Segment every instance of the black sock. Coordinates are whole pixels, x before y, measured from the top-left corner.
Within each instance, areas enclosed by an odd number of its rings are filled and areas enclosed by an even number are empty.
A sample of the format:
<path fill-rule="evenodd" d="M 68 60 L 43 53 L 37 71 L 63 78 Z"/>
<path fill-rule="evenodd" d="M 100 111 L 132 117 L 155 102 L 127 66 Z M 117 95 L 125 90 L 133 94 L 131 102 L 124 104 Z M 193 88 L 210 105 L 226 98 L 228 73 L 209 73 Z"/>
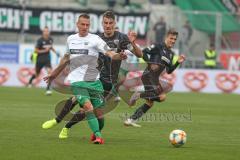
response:
<path fill-rule="evenodd" d="M 141 116 L 142 118 L 142 115 L 148 111 L 151 107 L 145 103 L 146 104 L 144 104 L 136 110 L 134 114 L 131 116 L 130 117 L 131 119 L 136 120 L 140 118 Z"/>
<path fill-rule="evenodd" d="M 103 128 L 104 126 L 104 118 L 98 118 L 99 128 L 100 132 Z"/>
<path fill-rule="evenodd" d="M 86 114 L 85 116 L 85 112 L 80 112 L 80 111 L 76 113 L 75 113 L 71 120 L 65 125 L 66 128 L 70 128 L 77 123 L 81 121 L 85 118 Z"/>
<path fill-rule="evenodd" d="M 51 83 L 48 83 L 46 89 L 46 90 L 50 90 Z"/>
<path fill-rule="evenodd" d="M 32 81 L 37 77 L 35 76 L 37 75 L 33 74 L 28 83 L 28 84 L 32 84 Z"/>
<path fill-rule="evenodd" d="M 73 105 L 72 101 L 72 97 L 69 99 L 68 99 L 64 105 L 64 106 L 61 111 L 59 115 L 58 114 L 56 118 L 55 118 L 57 122 L 57 123 L 61 122 L 64 117 L 73 109 L 76 104 L 75 102 Z"/>

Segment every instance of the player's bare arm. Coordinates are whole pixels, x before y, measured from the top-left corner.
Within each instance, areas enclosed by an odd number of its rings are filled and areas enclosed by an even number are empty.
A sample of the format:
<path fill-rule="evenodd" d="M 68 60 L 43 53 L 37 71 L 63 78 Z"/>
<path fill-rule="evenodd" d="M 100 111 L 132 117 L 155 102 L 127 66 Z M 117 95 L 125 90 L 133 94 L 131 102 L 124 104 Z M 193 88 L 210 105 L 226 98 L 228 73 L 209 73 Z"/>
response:
<path fill-rule="evenodd" d="M 43 78 L 46 83 L 49 83 L 56 78 L 67 65 L 69 63 L 70 59 L 70 58 L 69 54 L 65 54 L 63 58 L 61 60 L 58 66 L 53 70 L 51 74 Z"/>
<path fill-rule="evenodd" d="M 181 55 L 179 56 L 177 61 L 179 62 L 177 63 L 181 63 L 180 64 L 184 62 L 186 59 L 185 55 Z"/>
<path fill-rule="evenodd" d="M 111 51 L 107 51 L 106 54 L 108 56 L 112 59 L 115 60 L 122 60 L 127 59 L 127 55 L 123 52 L 118 53 Z"/>
<path fill-rule="evenodd" d="M 54 52 L 52 53 L 55 53 L 57 57 L 61 57 L 61 55 L 54 49 L 56 48 L 51 47 L 50 50 Z"/>
<path fill-rule="evenodd" d="M 35 51 L 39 54 L 45 53 L 51 51 L 49 50 L 52 48 L 48 47 L 43 49 L 35 48 Z"/>
<path fill-rule="evenodd" d="M 143 55 L 142 50 L 136 45 L 135 41 L 137 37 L 137 36 L 136 32 L 132 31 L 129 31 L 128 36 L 130 42 L 133 48 L 132 51 L 138 58 L 141 58 Z"/>

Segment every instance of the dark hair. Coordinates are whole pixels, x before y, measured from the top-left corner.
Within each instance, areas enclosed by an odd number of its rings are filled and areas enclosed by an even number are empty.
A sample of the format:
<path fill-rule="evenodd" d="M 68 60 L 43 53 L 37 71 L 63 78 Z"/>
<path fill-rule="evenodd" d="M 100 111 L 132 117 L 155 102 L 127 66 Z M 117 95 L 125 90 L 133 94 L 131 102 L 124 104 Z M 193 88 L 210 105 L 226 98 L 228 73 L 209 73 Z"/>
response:
<path fill-rule="evenodd" d="M 105 13 L 104 11 L 103 17 L 104 19 L 104 17 L 113 19 L 114 21 L 115 19 L 115 15 L 113 11 L 106 11 Z"/>
<path fill-rule="evenodd" d="M 86 13 L 82 13 L 84 14 L 79 15 L 78 19 L 80 19 L 82 17 L 88 19 L 90 19 L 90 16 Z"/>
<path fill-rule="evenodd" d="M 174 29 L 169 29 L 167 33 L 167 37 L 169 35 L 174 35 L 178 36 L 178 32 Z"/>

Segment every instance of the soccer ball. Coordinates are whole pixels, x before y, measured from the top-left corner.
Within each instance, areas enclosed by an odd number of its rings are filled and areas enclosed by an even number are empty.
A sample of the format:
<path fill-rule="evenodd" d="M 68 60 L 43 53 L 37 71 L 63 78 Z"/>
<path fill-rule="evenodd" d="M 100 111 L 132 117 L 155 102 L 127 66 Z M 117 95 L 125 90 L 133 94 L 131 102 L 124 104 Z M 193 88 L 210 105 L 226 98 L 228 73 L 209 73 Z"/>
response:
<path fill-rule="evenodd" d="M 174 130 L 170 133 L 169 138 L 170 143 L 175 147 L 179 147 L 185 144 L 186 142 L 187 136 L 186 134 L 183 130 L 177 129 L 175 130 Z"/>

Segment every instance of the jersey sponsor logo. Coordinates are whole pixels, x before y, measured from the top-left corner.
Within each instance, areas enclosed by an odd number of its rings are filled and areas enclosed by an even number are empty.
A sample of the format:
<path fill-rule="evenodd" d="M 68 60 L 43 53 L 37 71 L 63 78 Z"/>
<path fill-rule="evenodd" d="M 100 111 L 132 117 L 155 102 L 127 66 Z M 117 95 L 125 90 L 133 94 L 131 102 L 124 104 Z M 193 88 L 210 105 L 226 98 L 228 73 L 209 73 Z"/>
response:
<path fill-rule="evenodd" d="M 70 49 L 70 53 L 73 54 L 81 54 L 88 55 L 89 50 L 85 49 Z"/>
<path fill-rule="evenodd" d="M 81 42 L 73 42 L 70 44 L 74 45 L 78 45 L 83 43 Z"/>

